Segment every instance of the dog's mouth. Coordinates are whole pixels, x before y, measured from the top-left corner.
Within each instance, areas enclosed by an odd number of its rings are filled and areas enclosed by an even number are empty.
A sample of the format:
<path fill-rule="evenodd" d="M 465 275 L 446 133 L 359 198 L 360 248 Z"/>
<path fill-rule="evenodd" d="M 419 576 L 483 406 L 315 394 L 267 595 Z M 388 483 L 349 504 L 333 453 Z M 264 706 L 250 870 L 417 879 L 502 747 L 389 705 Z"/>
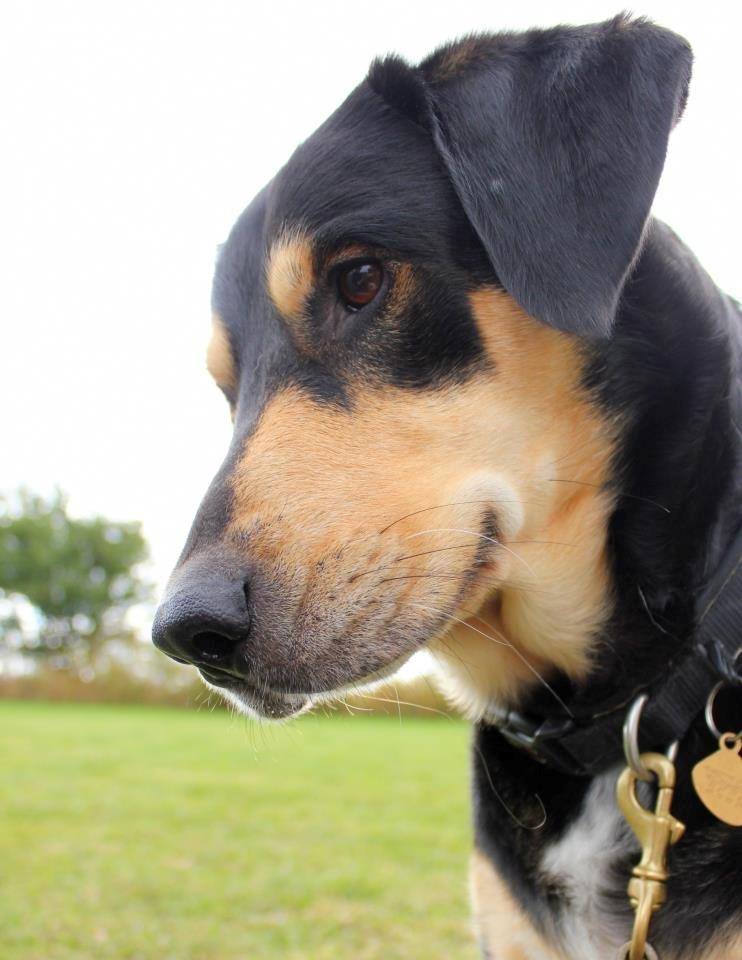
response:
<path fill-rule="evenodd" d="M 226 672 L 199 668 L 199 673 L 208 686 L 217 689 L 227 700 L 240 709 L 256 717 L 272 720 L 280 720 L 292 718 L 307 709 L 312 704 L 312 697 L 307 694 L 282 692 L 274 690 L 265 685 L 260 685 L 245 678 L 240 678 Z"/>
<path fill-rule="evenodd" d="M 396 658 L 373 672 L 342 685 L 322 690 L 315 689 L 310 692 L 282 691 L 250 678 L 240 677 L 223 671 L 199 667 L 198 671 L 207 686 L 218 691 L 229 702 L 240 710 L 258 719 L 278 721 L 290 719 L 309 710 L 315 705 L 330 702 L 349 693 L 362 693 L 394 675 L 413 655 L 414 650 Z"/>

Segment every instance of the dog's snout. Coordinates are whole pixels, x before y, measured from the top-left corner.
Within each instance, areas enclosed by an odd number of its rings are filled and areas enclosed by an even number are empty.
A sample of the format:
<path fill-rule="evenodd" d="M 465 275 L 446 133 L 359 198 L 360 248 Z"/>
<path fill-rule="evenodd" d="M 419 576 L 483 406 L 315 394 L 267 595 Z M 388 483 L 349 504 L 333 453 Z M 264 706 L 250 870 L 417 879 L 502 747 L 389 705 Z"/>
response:
<path fill-rule="evenodd" d="M 248 672 L 248 638 L 250 623 L 247 599 L 247 586 L 245 582 L 226 577 L 223 573 L 209 570 L 207 564 L 201 564 L 175 580 L 157 611 L 153 627 L 153 643 L 174 660 L 192 664 L 206 671 L 240 677 Z"/>

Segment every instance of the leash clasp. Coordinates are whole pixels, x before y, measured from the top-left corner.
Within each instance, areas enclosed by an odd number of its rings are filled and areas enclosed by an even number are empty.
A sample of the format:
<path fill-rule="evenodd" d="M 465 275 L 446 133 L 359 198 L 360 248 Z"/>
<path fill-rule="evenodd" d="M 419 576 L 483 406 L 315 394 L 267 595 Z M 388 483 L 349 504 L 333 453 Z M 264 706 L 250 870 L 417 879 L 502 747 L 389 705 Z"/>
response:
<path fill-rule="evenodd" d="M 641 860 L 633 869 L 628 888 L 629 897 L 635 912 L 634 926 L 626 960 L 644 960 L 648 955 L 647 937 L 652 914 L 666 901 L 667 849 L 682 837 L 685 827 L 670 811 L 675 785 L 675 769 L 671 760 L 658 753 L 641 754 L 641 764 L 657 778 L 658 789 L 654 810 L 648 810 L 641 805 L 636 795 L 637 775 L 630 767 L 625 768 L 618 780 L 616 790 L 618 804 L 625 818 L 641 844 L 642 850 Z"/>

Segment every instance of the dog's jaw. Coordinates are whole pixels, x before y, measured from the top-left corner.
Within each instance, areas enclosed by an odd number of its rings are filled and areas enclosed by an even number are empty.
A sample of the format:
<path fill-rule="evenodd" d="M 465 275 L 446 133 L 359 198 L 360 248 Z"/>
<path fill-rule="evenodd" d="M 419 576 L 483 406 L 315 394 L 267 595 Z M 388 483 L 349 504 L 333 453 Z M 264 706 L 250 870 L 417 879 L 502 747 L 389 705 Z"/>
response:
<path fill-rule="evenodd" d="M 273 690 L 266 687 L 261 688 L 248 682 L 237 682 L 233 684 L 213 683 L 200 671 L 201 677 L 207 687 L 219 693 L 236 709 L 254 719 L 266 722 L 281 722 L 293 719 L 309 711 L 318 704 L 330 703 L 348 694 L 364 693 L 393 676 L 410 660 L 412 653 L 397 658 L 386 666 L 352 683 L 324 691 L 308 693 L 284 692 Z"/>
<path fill-rule="evenodd" d="M 205 684 L 210 689 L 218 692 L 237 710 L 255 719 L 278 722 L 292 719 L 311 708 L 313 700 L 309 695 L 277 692 L 266 688 L 260 689 L 245 681 L 236 681 L 231 685 L 215 684 L 202 676 Z"/>

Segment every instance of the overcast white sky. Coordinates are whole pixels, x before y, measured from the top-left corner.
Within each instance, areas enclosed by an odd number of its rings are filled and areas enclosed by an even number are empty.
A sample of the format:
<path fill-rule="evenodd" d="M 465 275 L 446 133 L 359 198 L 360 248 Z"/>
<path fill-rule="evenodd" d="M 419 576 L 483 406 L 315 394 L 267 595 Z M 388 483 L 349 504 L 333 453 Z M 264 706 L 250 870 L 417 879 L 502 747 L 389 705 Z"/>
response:
<path fill-rule="evenodd" d="M 214 253 L 239 211 L 306 137 L 362 78 L 373 56 L 394 50 L 414 59 L 462 32 L 601 20 L 621 10 L 621 2 L 400 2 L 178 2 L 4 2 L 0 16 L 0 108 L 2 119 L 0 214 L 0 398 L 3 414 L 0 489 L 26 484 L 46 492 L 57 484 L 70 493 L 73 511 L 142 520 L 152 547 L 155 576 L 162 583 L 179 551 L 197 504 L 226 449 L 230 428 L 226 405 L 204 371 L 204 349 L 209 331 L 209 296 Z M 738 235 L 742 220 L 739 43 L 742 9 L 736 2 L 648 2 L 632 8 L 685 35 L 695 47 L 696 63 L 688 110 L 673 139 L 655 210 L 690 243 L 719 284 L 742 297 Z"/>

